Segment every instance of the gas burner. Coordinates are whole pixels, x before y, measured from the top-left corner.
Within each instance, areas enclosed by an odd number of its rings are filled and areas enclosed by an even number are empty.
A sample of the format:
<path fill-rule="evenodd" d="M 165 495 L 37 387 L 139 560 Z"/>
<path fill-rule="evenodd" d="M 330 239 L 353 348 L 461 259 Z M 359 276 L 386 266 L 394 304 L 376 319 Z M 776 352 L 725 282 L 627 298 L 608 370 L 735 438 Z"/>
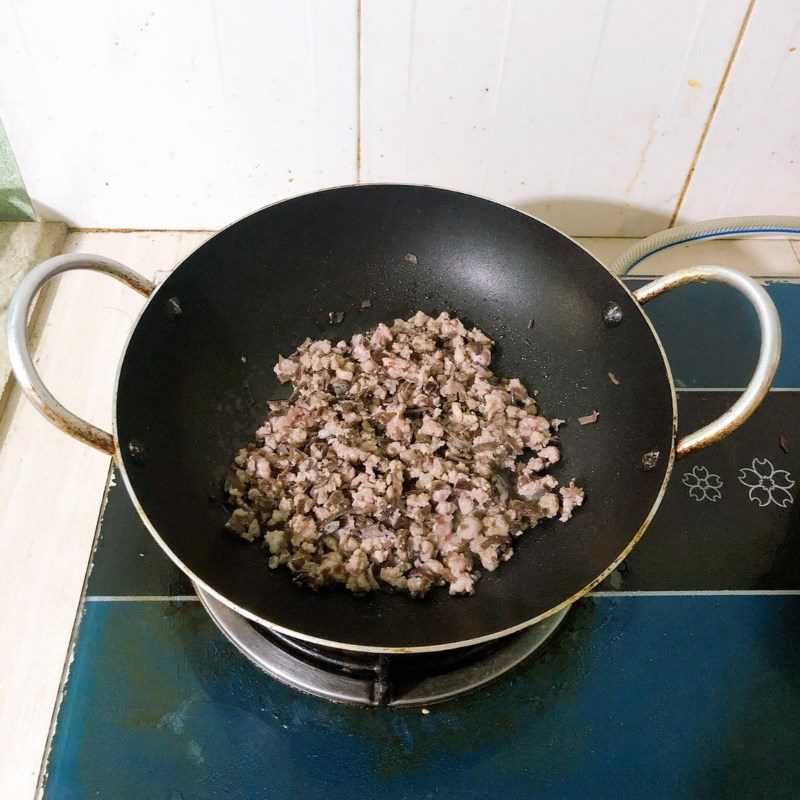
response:
<path fill-rule="evenodd" d="M 424 706 L 450 699 L 485 685 L 520 664 L 545 642 L 566 616 L 566 609 L 521 632 L 485 643 L 463 648 L 418 654 L 377 654 L 341 650 L 296 639 L 251 622 L 195 585 L 199 599 L 217 626 L 234 645 L 257 666 L 273 677 L 297 689 L 332 701 L 359 705 L 399 707 Z"/>

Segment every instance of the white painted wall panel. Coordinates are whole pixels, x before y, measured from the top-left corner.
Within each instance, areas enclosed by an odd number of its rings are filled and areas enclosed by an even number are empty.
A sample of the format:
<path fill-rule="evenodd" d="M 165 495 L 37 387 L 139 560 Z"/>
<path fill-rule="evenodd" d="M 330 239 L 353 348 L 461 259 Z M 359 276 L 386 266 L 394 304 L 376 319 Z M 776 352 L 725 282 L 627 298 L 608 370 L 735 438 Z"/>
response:
<path fill-rule="evenodd" d="M 54 3 L 47 0 L 1 0 L 0 5 L 0 112 L 29 192 L 41 216 L 84 227 L 216 228 L 276 199 L 326 186 L 352 182 L 356 179 L 357 1 L 205 0 L 80 0 L 74 3 Z"/>
<path fill-rule="evenodd" d="M 757 0 L 749 21 L 682 205 L 679 221 L 690 221 L 723 216 L 762 214 L 800 214 L 800 2 L 796 0 Z"/>
<path fill-rule="evenodd" d="M 599 1 L 495 0 L 466 4 L 458 0 L 362 0 L 361 180 L 370 181 L 394 180 L 437 184 L 486 195 L 531 211 L 575 235 L 646 235 L 668 225 L 748 5 L 746 0 Z"/>

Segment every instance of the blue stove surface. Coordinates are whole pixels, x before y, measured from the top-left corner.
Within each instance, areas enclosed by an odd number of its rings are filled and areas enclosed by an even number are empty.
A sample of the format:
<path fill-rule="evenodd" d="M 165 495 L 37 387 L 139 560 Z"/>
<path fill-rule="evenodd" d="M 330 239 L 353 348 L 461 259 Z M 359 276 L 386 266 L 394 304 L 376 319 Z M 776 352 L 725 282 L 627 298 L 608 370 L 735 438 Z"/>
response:
<path fill-rule="evenodd" d="M 800 793 L 800 521 L 795 480 L 800 473 L 800 284 L 771 282 L 767 288 L 779 306 L 785 330 L 784 355 L 774 390 L 751 420 L 724 443 L 678 463 L 659 514 L 638 547 L 597 592 L 578 603 L 545 648 L 517 670 L 488 687 L 429 709 L 370 709 L 341 706 L 298 693 L 261 673 L 229 644 L 194 599 L 185 578 L 164 557 L 146 533 L 121 487 L 112 486 L 101 523 L 72 663 L 48 759 L 44 798 L 158 798 L 188 800 L 204 798 L 487 798 L 728 798 L 797 797 Z M 667 348 L 679 387 L 741 387 L 755 358 L 754 323 L 734 293 L 709 284 L 671 293 L 647 306 Z M 687 390 L 679 395 L 681 429 L 695 428 L 731 402 L 734 392 Z M 753 472 L 774 476 L 770 491 L 753 490 Z"/>
<path fill-rule="evenodd" d="M 796 797 L 800 779 L 800 604 L 797 597 L 763 596 L 602 596 L 580 602 L 547 650 L 511 677 L 422 714 L 420 710 L 371 710 L 337 705 L 301 694 L 263 675 L 226 642 L 197 602 L 88 603 L 66 700 L 63 705 L 48 785 L 48 797 L 190 798 L 487 798 L 499 792 L 510 798 L 575 798 Z"/>

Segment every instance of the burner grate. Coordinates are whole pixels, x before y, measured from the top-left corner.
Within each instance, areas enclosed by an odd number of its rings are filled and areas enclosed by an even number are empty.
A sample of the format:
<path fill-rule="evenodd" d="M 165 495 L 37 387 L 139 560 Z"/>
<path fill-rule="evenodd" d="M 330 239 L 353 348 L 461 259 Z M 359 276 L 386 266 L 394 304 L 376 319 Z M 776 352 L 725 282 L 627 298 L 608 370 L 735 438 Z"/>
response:
<path fill-rule="evenodd" d="M 342 650 L 303 641 L 252 623 L 200 589 L 195 587 L 201 601 L 215 623 L 231 642 L 258 667 L 279 680 L 300 690 L 332 701 L 361 705 L 398 707 L 423 706 L 450 699 L 487 684 L 521 663 L 545 642 L 566 616 L 566 609 L 519 633 L 478 645 L 433 653 L 409 654 L 376 654 Z"/>

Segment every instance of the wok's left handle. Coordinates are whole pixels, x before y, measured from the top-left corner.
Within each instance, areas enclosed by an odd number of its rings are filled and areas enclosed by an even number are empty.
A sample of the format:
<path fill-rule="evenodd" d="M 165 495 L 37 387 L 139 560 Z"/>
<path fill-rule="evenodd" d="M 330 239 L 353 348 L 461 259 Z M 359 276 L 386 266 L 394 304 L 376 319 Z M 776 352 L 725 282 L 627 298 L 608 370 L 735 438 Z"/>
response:
<path fill-rule="evenodd" d="M 114 455 L 115 449 L 113 435 L 82 419 L 64 407 L 49 391 L 40 377 L 32 359 L 27 332 L 27 321 L 34 298 L 45 283 L 60 273 L 77 269 L 87 269 L 110 275 L 144 296 L 148 296 L 155 290 L 155 284 L 117 261 L 102 256 L 79 254 L 69 254 L 50 258 L 30 271 L 19 285 L 9 306 L 7 321 L 7 337 L 10 360 L 13 372 L 27 397 L 40 412 L 57 427 L 83 442 L 107 454 Z"/>
<path fill-rule="evenodd" d="M 740 426 L 757 408 L 769 389 L 778 365 L 781 349 L 781 327 L 778 313 L 773 302 L 763 287 L 751 278 L 733 269 L 715 266 L 697 266 L 668 274 L 633 292 L 634 297 L 641 305 L 674 288 L 688 283 L 714 281 L 724 283 L 740 291 L 751 303 L 757 315 L 761 334 L 760 351 L 755 371 L 746 389 L 734 404 L 717 419 L 694 432 L 678 439 L 675 448 L 676 459 L 682 458 L 720 440 Z"/>

